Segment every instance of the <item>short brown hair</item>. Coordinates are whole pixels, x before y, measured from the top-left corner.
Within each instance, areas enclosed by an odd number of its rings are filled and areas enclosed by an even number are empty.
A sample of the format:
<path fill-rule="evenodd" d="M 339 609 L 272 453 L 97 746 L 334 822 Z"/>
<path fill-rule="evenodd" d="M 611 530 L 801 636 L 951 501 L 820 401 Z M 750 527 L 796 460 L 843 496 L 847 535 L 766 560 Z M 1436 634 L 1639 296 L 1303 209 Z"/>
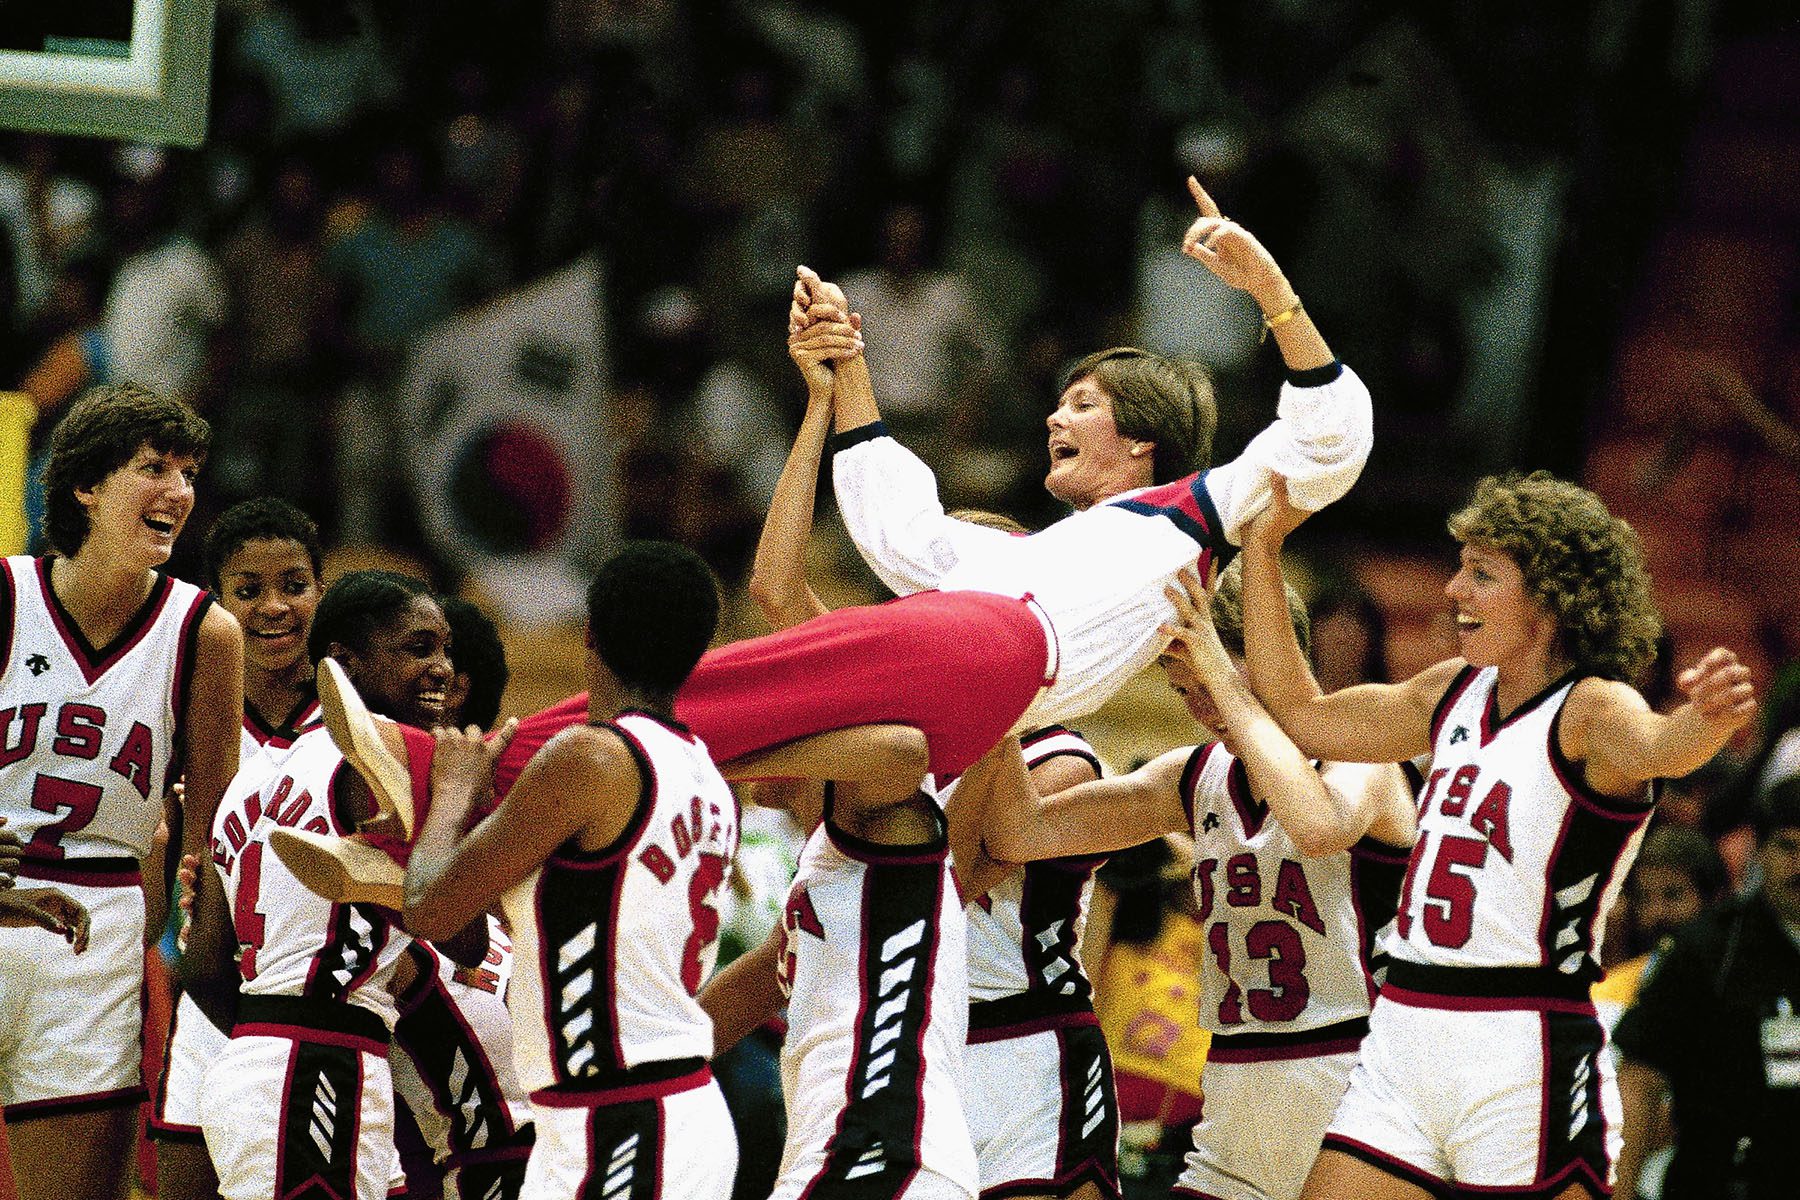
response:
<path fill-rule="evenodd" d="M 1662 624 L 1651 597 L 1651 582 L 1640 541 L 1628 523 L 1612 515 L 1594 493 L 1542 471 L 1483 478 L 1469 504 L 1449 518 L 1448 530 L 1461 543 L 1494 549 L 1508 556 L 1522 570 L 1525 590 L 1554 618 L 1557 628 L 1555 649 L 1580 672 L 1631 683 L 1653 659 Z"/>
<path fill-rule="evenodd" d="M 1245 652 L 1245 644 L 1242 606 L 1243 560 L 1239 555 L 1220 574 L 1211 604 L 1211 617 L 1221 642 L 1229 652 L 1242 656 Z M 1297 591 L 1284 580 L 1283 586 L 1290 617 L 1303 654 L 1310 658 L 1311 650 L 1309 614 L 1304 601 Z"/>
<path fill-rule="evenodd" d="M 1084 356 L 1065 373 L 1060 390 L 1090 376 L 1112 400 L 1114 422 L 1121 435 L 1153 443 L 1154 483 L 1168 483 L 1211 466 L 1212 445 L 1217 422 L 1217 406 L 1209 373 L 1202 365 L 1130 347 L 1115 347 Z"/>
<path fill-rule="evenodd" d="M 209 424 L 182 400 L 159 394 L 134 383 L 122 382 L 89 389 L 69 410 L 52 432 L 49 460 L 45 469 L 46 534 L 53 549 L 66 556 L 76 554 L 89 536 L 89 514 L 73 493 L 94 487 L 130 461 L 145 444 L 158 453 L 181 453 L 204 461 L 211 437 Z"/>

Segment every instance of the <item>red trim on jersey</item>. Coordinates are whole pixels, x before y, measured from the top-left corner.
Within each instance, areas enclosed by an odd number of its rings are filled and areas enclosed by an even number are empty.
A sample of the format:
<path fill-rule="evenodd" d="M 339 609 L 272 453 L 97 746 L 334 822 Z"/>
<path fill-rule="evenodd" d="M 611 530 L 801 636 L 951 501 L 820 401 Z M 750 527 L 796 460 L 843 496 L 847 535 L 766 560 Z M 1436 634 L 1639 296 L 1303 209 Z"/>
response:
<path fill-rule="evenodd" d="M 232 1038 L 255 1036 L 272 1037 L 298 1042 L 326 1045 L 368 1053 L 384 1059 L 388 1056 L 388 1045 L 383 1042 L 349 1033 L 322 1030 L 302 1025 L 272 1022 L 249 1022 L 234 1024 L 231 1034 Z"/>
<path fill-rule="evenodd" d="M 1098 1018 L 1092 1011 L 1051 1014 L 1003 1026 L 982 1030 L 971 1029 L 967 1036 L 967 1044 L 974 1045 L 1014 1039 L 1072 1027 L 1095 1026 L 1099 1024 Z"/>
<path fill-rule="evenodd" d="M 665 1079 L 624 1085 L 619 1087 L 584 1090 L 559 1089 L 533 1091 L 529 1096 L 531 1103 L 552 1108 L 595 1108 L 661 1098 L 703 1087 L 714 1079 L 709 1063 L 703 1065 L 693 1072 Z"/>
<path fill-rule="evenodd" d="M 1270 814 L 1268 806 L 1255 798 L 1251 790 L 1247 769 L 1242 761 L 1234 757 L 1227 770 L 1226 779 L 1227 792 L 1237 813 L 1242 831 L 1247 839 L 1256 837 L 1262 830 Z"/>
<path fill-rule="evenodd" d="M 1430 723 L 1431 744 L 1435 747 L 1448 714 L 1480 671 L 1472 665 L 1465 665 L 1453 678 L 1433 711 Z"/>
<path fill-rule="evenodd" d="M 1380 999 L 1412 1007 L 1442 1010 L 1470 1012 L 1523 1011 L 1560 1012 L 1580 1015 L 1595 1016 L 1595 1010 L 1592 1002 L 1543 997 L 1519 996 L 1489 996 L 1485 997 L 1457 996 L 1417 991 L 1388 982 L 1380 991 Z"/>
<path fill-rule="evenodd" d="M 1196 789 L 1199 776 L 1214 750 L 1220 745 L 1216 742 L 1209 742 L 1194 747 L 1184 765 L 1178 785 L 1179 794 L 1186 811 L 1190 833 L 1197 835 L 1197 800 Z"/>
<path fill-rule="evenodd" d="M 91 647 L 71 614 L 67 613 L 51 584 L 49 564 L 51 559 L 47 556 L 37 560 L 37 569 L 46 609 L 57 632 L 88 684 L 92 684 L 142 640 L 154 624 L 174 587 L 174 579 L 159 571 L 146 599 L 108 646 L 97 649 Z"/>

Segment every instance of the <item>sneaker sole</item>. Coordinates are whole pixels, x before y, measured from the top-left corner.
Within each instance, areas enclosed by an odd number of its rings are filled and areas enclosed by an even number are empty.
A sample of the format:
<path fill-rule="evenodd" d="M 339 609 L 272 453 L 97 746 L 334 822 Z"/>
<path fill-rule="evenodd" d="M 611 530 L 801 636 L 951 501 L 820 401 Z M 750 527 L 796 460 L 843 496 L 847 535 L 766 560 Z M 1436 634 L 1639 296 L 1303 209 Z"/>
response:
<path fill-rule="evenodd" d="M 410 841 L 415 829 L 411 776 L 406 764 L 397 758 L 381 739 L 374 715 L 369 711 L 340 665 L 328 656 L 318 662 L 316 684 L 323 721 L 335 745 L 369 787 L 378 809 L 397 818 Z"/>
<path fill-rule="evenodd" d="M 302 830 L 277 829 L 269 834 L 269 845 L 286 868 L 310 891 L 334 903 L 372 903 L 398 911 L 403 910 L 405 870 L 379 849 L 359 841 Z"/>

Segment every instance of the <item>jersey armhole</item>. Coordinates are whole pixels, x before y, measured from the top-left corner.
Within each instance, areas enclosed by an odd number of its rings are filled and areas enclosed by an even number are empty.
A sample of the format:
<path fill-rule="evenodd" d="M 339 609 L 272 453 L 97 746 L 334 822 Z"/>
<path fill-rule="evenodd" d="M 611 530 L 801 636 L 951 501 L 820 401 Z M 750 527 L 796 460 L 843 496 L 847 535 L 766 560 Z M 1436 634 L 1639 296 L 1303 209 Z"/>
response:
<path fill-rule="evenodd" d="M 1440 732 L 1450 710 L 1460 698 L 1479 670 L 1472 665 L 1465 664 L 1452 679 L 1433 711 L 1430 722 L 1431 743 L 1435 747 Z"/>
<path fill-rule="evenodd" d="M 632 845 L 642 832 L 654 807 L 657 777 L 653 763 L 637 738 L 622 726 L 612 722 L 589 723 L 589 728 L 613 734 L 619 738 L 631 755 L 637 768 L 640 783 L 639 796 L 634 810 L 618 836 L 605 846 L 595 851 L 581 850 L 578 836 L 573 836 L 551 855 L 551 859 L 591 866 L 615 858 Z"/>

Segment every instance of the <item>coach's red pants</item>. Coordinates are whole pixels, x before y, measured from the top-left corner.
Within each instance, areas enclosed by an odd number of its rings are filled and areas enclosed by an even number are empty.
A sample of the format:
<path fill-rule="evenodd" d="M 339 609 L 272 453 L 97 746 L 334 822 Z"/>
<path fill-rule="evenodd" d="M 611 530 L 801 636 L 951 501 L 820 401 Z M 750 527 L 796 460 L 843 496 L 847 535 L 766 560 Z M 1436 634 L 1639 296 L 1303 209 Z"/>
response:
<path fill-rule="evenodd" d="M 1050 649 L 1045 629 L 1026 602 L 980 592 L 925 592 L 880 605 L 840 609 L 778 633 L 728 644 L 705 654 L 677 697 L 676 716 L 706 744 L 715 762 L 722 763 L 819 733 L 869 724 L 905 724 L 919 729 L 927 737 L 932 772 L 942 777 L 960 775 L 1010 730 L 1049 680 Z M 561 729 L 588 719 L 585 692 L 525 718 L 496 764 L 496 793 L 503 797 L 530 758 Z M 404 726 L 421 825 L 433 741 L 429 733 Z"/>

